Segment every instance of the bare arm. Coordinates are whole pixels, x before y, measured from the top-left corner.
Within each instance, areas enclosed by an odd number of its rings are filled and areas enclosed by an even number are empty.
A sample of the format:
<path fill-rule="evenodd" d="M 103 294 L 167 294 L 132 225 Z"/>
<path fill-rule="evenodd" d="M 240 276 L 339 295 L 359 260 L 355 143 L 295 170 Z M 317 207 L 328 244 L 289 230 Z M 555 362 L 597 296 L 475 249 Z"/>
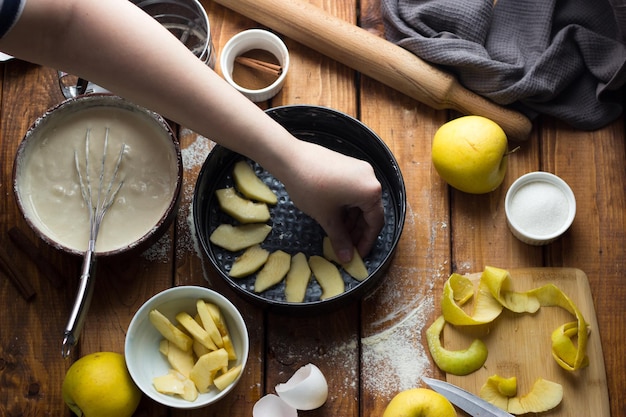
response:
<path fill-rule="evenodd" d="M 363 255 L 369 251 L 383 223 L 381 188 L 370 165 L 314 145 L 297 140 L 250 101 L 233 89 L 214 72 L 197 58 L 161 25 L 127 0 L 27 0 L 22 16 L 15 26 L 0 42 L 0 49 L 19 58 L 76 74 L 136 103 L 153 110 L 221 144 L 258 162 L 284 183 L 295 204 L 316 219 L 329 235 L 339 256 L 344 259 L 349 259 L 353 242 Z"/>

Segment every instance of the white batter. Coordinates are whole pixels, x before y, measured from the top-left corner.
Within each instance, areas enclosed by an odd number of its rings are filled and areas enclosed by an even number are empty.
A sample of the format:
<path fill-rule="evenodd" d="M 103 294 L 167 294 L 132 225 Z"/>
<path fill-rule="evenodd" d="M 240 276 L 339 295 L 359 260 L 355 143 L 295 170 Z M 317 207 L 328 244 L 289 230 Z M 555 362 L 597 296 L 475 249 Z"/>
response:
<path fill-rule="evenodd" d="M 64 116 L 47 125 L 39 132 L 36 143 L 32 143 L 25 154 L 18 187 L 27 217 L 40 228 L 52 239 L 72 249 L 83 251 L 87 248 L 89 233 L 88 211 L 82 197 L 74 160 L 74 153 L 77 149 L 81 166 L 84 161 L 86 131 L 91 128 L 90 154 L 95 156 L 91 163 L 92 182 L 97 182 L 100 166 L 96 163 L 101 160 L 105 130 L 109 127 L 109 144 L 106 163 L 108 167 L 115 165 L 122 143 L 127 146 L 118 176 L 124 179 L 124 183 L 114 203 L 107 213 L 101 226 L 96 245 L 97 252 L 105 252 L 125 247 L 141 238 L 152 229 L 163 215 L 172 200 L 176 187 L 178 173 L 176 152 L 173 142 L 162 127 L 146 115 L 127 109 L 103 106 L 83 109 Z"/>

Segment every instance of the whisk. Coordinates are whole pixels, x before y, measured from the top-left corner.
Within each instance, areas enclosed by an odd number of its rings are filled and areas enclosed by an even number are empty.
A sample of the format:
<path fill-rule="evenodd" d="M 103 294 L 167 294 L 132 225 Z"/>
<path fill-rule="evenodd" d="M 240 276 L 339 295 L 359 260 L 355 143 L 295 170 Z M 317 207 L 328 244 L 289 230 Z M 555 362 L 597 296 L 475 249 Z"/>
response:
<path fill-rule="evenodd" d="M 62 348 L 62 354 L 65 359 L 69 356 L 73 347 L 77 342 L 80 333 L 90 304 L 93 292 L 93 283 L 95 279 L 96 249 L 96 243 L 101 223 L 108 210 L 114 203 L 117 195 L 124 183 L 124 179 L 118 179 L 119 169 L 127 146 L 123 143 L 112 171 L 107 175 L 106 165 L 109 137 L 109 128 L 106 128 L 105 133 L 102 156 L 100 163 L 98 179 L 92 183 L 92 175 L 90 171 L 90 143 L 91 129 L 87 129 L 85 140 L 85 149 L 84 172 L 81 168 L 78 152 L 74 151 L 74 160 L 83 200 L 89 212 L 89 225 L 90 229 L 88 247 L 84 254 L 79 286 L 75 302 L 64 333 Z M 98 189 L 93 189 L 96 184 Z"/>

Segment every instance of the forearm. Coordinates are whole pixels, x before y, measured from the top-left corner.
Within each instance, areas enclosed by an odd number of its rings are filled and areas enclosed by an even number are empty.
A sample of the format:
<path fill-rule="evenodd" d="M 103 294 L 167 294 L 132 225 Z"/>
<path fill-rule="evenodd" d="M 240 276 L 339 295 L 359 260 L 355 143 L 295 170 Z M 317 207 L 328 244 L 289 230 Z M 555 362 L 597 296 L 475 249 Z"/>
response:
<path fill-rule="evenodd" d="M 296 139 L 249 100 L 232 88 L 156 21 L 126 0 L 27 0 L 23 14 L 13 29 L 0 40 L 0 49 L 17 57 L 74 74 L 91 81 L 135 103 L 150 109 L 196 132 L 256 161 L 284 183 L 292 199 L 301 209 L 315 218 L 327 232 L 337 253 L 346 262 L 351 258 L 354 243 L 362 255 L 368 252 L 383 224 L 381 187 L 370 165 L 310 143 Z M 346 214 L 356 208 L 360 213 L 360 220 L 351 222 Z"/>
<path fill-rule="evenodd" d="M 252 103 L 233 89 L 208 67 L 199 60 L 155 20 L 147 16 L 127 0 L 28 0 L 21 19 L 0 43 L 3 50 L 24 59 L 69 72 L 90 80 L 136 103 L 153 110 L 235 151 L 253 158 L 263 165 L 278 171 L 284 163 L 283 156 L 288 148 L 298 146 L 290 136 Z M 119 19 L 118 15 L 124 15 L 126 19 Z M 282 172 L 273 172 L 279 177 Z"/>

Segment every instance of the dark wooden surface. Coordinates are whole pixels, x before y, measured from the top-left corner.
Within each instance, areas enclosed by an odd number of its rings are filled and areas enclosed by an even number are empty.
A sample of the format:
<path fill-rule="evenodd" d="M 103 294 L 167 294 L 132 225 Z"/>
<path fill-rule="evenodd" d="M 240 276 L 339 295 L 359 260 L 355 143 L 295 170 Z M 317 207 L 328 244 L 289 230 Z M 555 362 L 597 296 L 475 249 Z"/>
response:
<path fill-rule="evenodd" d="M 624 248 L 626 244 L 626 167 L 623 118 L 595 132 L 578 131 L 550 118 L 537 119 L 531 136 L 509 160 L 509 170 L 502 187 L 487 195 L 468 195 L 450 189 L 436 174 L 430 161 L 430 141 L 438 126 L 457 115 L 429 108 L 295 42 L 285 39 L 291 55 L 291 69 L 282 92 L 270 102 L 260 104 L 263 108 L 286 104 L 309 104 L 329 106 L 359 118 L 380 135 L 396 155 L 406 181 L 408 201 L 406 224 L 396 257 L 382 285 L 362 301 L 330 314 L 293 317 L 265 313 L 241 300 L 218 280 L 196 245 L 188 215 L 195 178 L 212 142 L 180 126 L 178 131 L 185 158 L 185 183 L 179 216 L 167 235 L 146 253 L 123 261 L 100 261 L 94 299 L 74 358 L 61 359 L 61 336 L 74 298 L 81 260 L 56 252 L 35 238 L 16 208 L 11 182 L 13 160 L 17 146 L 29 126 L 44 111 L 62 100 L 54 70 L 15 60 L 2 65 L 2 101 L 0 111 L 0 152 L 1 164 L 0 241 L 37 292 L 35 298 L 26 302 L 4 275 L 0 275 L 0 416 L 59 416 L 71 414 L 60 396 L 63 377 L 74 359 L 94 351 L 122 351 L 126 330 L 134 312 L 152 295 L 171 286 L 189 284 L 212 287 L 224 293 L 242 310 L 250 332 L 250 359 L 244 376 L 234 391 L 216 406 L 187 412 L 166 409 L 144 398 L 136 416 L 251 416 L 254 402 L 309 361 L 319 366 L 329 381 L 330 395 L 326 404 L 306 416 L 380 416 L 391 397 L 399 390 L 418 385 L 421 374 L 440 376 L 424 348 L 423 332 L 438 313 L 442 284 L 451 272 L 474 273 L 489 265 L 505 268 L 548 266 L 581 268 L 588 276 L 600 328 L 591 335 L 602 340 L 612 416 L 626 416 L 626 302 Z M 531 247 L 516 240 L 507 229 L 504 213 L 504 197 L 509 185 L 522 174 L 536 170 L 552 171 L 567 181 L 576 195 L 578 208 L 576 220 L 564 237 L 547 247 Z M 310 0 L 328 12 L 380 34 L 382 28 L 377 0 Z M 24 231 L 67 279 L 57 289 L 8 238 L 8 230 L 16 226 Z M 211 21 L 213 39 L 217 50 L 235 33 L 260 25 L 211 2 L 203 0 Z"/>

